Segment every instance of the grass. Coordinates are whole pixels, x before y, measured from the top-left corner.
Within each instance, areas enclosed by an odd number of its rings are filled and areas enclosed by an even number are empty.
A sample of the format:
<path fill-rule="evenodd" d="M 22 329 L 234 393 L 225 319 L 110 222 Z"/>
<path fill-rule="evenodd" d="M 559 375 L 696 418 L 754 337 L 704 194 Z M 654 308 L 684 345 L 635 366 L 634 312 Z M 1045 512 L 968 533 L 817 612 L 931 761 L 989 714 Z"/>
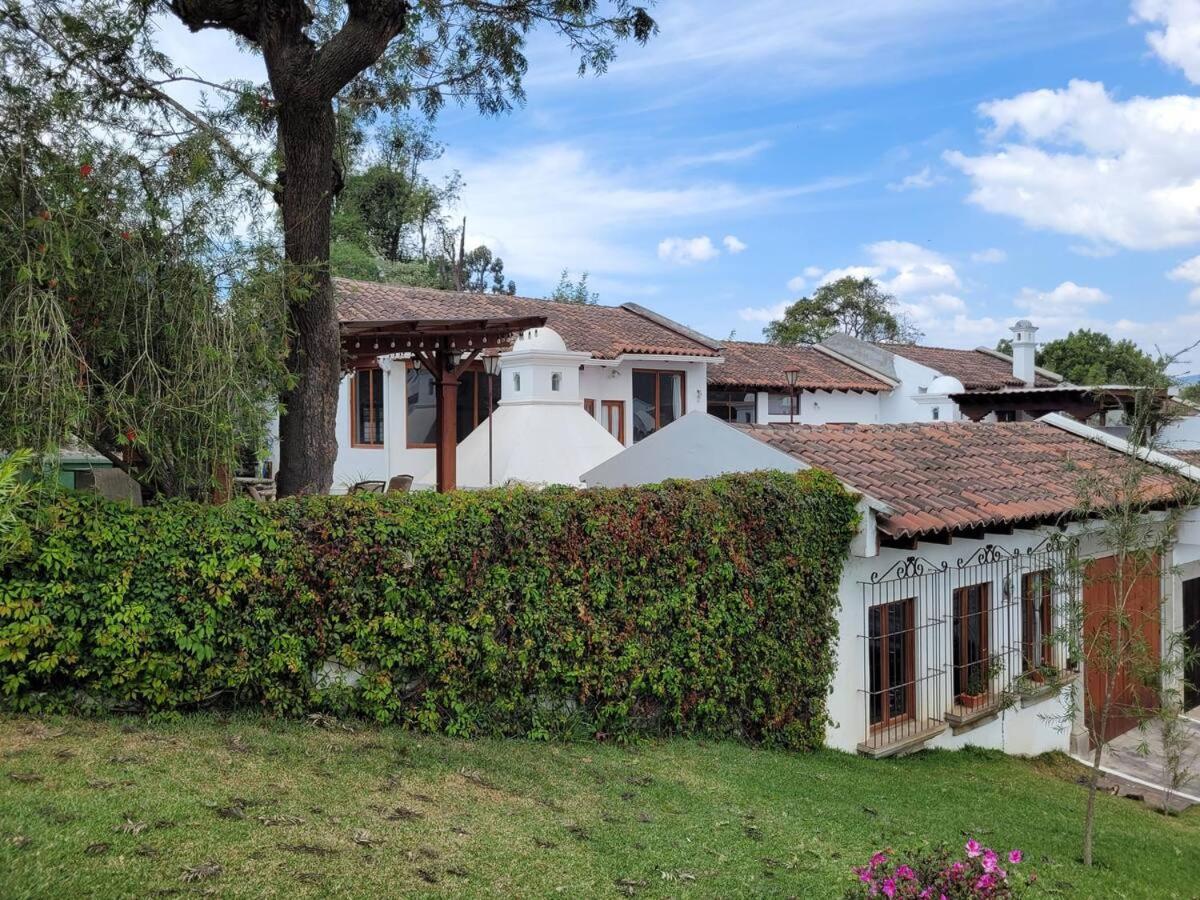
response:
<path fill-rule="evenodd" d="M 1073 764 L 1058 756 L 1026 762 L 986 751 L 940 752 L 880 763 L 832 752 L 802 755 L 761 751 L 732 743 L 674 740 L 623 748 L 589 744 L 558 745 L 508 740 L 458 741 L 387 729 L 342 730 L 258 719 L 197 716 L 169 725 L 130 720 L 0 718 L 0 897 L 106 897 L 206 892 L 226 897 L 510 896 L 515 897 L 838 897 L 850 883 L 849 869 L 882 846 L 913 847 L 927 841 L 960 844 L 968 834 L 998 848 L 1021 847 L 1038 878 L 1030 896 L 1195 898 L 1200 879 L 1200 809 L 1170 819 L 1127 799 L 1101 797 L 1096 869 L 1076 863 L 1083 799 Z"/>

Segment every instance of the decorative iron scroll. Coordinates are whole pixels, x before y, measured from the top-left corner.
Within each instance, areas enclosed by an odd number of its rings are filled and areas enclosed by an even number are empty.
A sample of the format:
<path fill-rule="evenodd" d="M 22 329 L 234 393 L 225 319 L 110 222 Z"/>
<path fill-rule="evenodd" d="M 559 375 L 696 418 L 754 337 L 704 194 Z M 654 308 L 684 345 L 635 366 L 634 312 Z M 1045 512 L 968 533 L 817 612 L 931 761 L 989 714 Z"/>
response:
<path fill-rule="evenodd" d="M 895 563 L 883 572 L 875 572 L 870 575 L 870 584 L 878 584 L 889 578 L 913 578 L 947 571 L 949 567 L 949 562 L 934 563 L 922 557 L 910 556 Z"/>

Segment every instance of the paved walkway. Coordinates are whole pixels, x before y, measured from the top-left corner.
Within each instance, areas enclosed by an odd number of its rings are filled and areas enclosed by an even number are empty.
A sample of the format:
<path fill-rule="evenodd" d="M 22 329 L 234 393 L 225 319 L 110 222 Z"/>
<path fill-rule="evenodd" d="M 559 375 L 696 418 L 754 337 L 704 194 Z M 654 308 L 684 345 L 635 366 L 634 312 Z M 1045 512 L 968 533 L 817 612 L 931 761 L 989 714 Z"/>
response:
<path fill-rule="evenodd" d="M 1143 793 L 1148 804 L 1161 806 L 1163 792 L 1161 788 L 1165 779 L 1165 765 L 1161 734 L 1156 726 L 1150 725 L 1145 732 L 1135 728 L 1111 741 L 1102 757 L 1102 766 L 1113 779 L 1122 796 Z M 1181 810 L 1200 803 L 1200 706 L 1186 713 L 1180 721 L 1188 740 L 1183 760 L 1190 777 L 1173 793 L 1171 805 L 1173 809 Z M 1138 752 L 1144 744 L 1149 753 Z"/>

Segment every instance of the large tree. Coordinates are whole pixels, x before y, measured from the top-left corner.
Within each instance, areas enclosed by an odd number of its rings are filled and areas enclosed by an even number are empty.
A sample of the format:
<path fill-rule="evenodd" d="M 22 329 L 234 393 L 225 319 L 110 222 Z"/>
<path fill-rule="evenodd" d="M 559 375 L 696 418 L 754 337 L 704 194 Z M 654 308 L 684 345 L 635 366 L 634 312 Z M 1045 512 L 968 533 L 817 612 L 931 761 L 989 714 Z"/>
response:
<path fill-rule="evenodd" d="M 763 331 L 770 342 L 787 345 L 818 342 L 835 333 L 843 333 L 863 340 L 875 342 L 913 342 L 921 336 L 897 308 L 895 297 L 880 288 L 873 279 L 848 276 L 818 287 L 810 297 L 804 297 L 787 307 L 782 317 L 769 323 Z"/>
<path fill-rule="evenodd" d="M 621 39 L 648 40 L 656 26 L 644 7 L 629 0 L 444 0 L 269 0 L 97 0 L 4 0 L 4 27 L 30 51 L 23 54 L 46 80 L 67 91 L 92 98 L 95 125 L 131 128 L 143 143 L 168 145 L 183 135 L 198 135 L 246 178 L 274 195 L 280 210 L 285 258 L 291 270 L 287 302 L 292 335 L 288 365 L 295 378 L 282 398 L 280 493 L 289 494 L 329 490 L 336 451 L 335 419 L 340 375 L 340 343 L 329 270 L 332 206 L 344 180 L 339 160 L 339 116 L 357 120 L 418 105 L 431 115 L 449 98 L 474 102 L 483 113 L 497 113 L 522 100 L 526 37 L 541 24 L 559 33 L 578 54 L 581 69 L 604 70 Z M 149 38 L 153 13 L 168 11 L 192 30 L 216 29 L 263 56 L 268 82 L 264 86 L 206 78 L 181 70 L 155 48 Z M 178 85 L 200 82 L 209 90 L 208 101 L 189 105 L 179 99 Z M 272 145 L 275 176 L 253 150 Z"/>

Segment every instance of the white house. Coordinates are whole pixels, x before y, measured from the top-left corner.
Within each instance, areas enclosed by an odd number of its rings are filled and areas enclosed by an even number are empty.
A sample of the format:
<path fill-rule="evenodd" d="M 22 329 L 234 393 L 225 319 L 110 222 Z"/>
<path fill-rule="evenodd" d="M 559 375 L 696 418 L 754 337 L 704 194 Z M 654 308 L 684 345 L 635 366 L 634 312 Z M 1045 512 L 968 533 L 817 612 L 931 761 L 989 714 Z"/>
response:
<path fill-rule="evenodd" d="M 826 734 L 829 746 L 881 757 L 925 747 L 955 748 L 970 743 L 1022 754 L 1078 748 L 1082 719 L 1070 722 L 1055 681 L 1086 677 L 1086 661 L 1066 659 L 1065 649 L 1042 640 L 1058 628 L 1068 598 L 1078 591 L 1058 535 L 1067 530 L 1080 538 L 1078 552 L 1091 568 L 1112 563 L 1097 523 L 1075 519 L 1077 480 L 1064 461 L 1098 472 L 1123 464 L 1125 442 L 1063 416 L 1023 423 L 929 423 L 893 425 L 733 425 L 695 413 L 615 456 L 582 476 L 587 485 L 619 486 L 647 483 L 671 476 L 692 478 L 759 469 L 795 470 L 816 465 L 833 473 L 862 496 L 862 524 L 841 577 L 837 669 L 829 704 L 834 723 Z M 1182 628 L 1200 636 L 1200 605 L 1184 601 L 1200 593 L 1200 512 L 1192 509 L 1170 556 L 1147 581 L 1145 597 L 1169 597 L 1163 615 L 1147 613 L 1146 624 L 1160 639 Z M 1200 469 L 1156 456 L 1149 484 L 1170 486 L 1167 464 L 1200 481 Z M 1085 606 L 1105 603 L 1104 583 L 1082 589 Z M 1117 716 L 1112 728 L 1130 727 Z"/>
<path fill-rule="evenodd" d="M 1034 365 L 1036 327 L 1024 319 L 1013 327 L 1013 356 L 984 348 L 969 350 L 912 345 L 872 343 L 837 333 L 818 344 L 786 347 L 763 343 L 726 342 L 724 364 L 709 371 L 709 412 L 724 420 L 762 424 L 793 421 L 809 424 L 848 422 L 867 424 L 960 420 L 964 417 L 959 405 L 966 395 L 987 397 L 992 405 L 1004 405 L 1013 399 L 1012 392 L 1036 392 L 1037 403 L 1022 395 L 1022 405 L 1044 411 L 1076 402 L 1075 393 L 1090 397 L 1091 389 L 1070 388 L 1065 402 L 1060 394 L 1062 377 Z M 1051 389 L 1055 396 L 1040 396 Z M 1002 393 L 1005 403 L 995 402 Z"/>
<path fill-rule="evenodd" d="M 485 455 L 489 411 L 505 408 L 503 435 L 493 430 L 493 482 L 500 483 L 511 478 L 548 483 L 578 483 L 578 475 L 595 464 L 597 452 L 613 452 L 636 443 L 691 410 L 706 408 L 708 366 L 722 362 L 720 344 L 633 303 L 617 306 L 579 305 L 494 294 L 463 293 L 335 279 L 339 319 L 344 324 L 429 319 L 479 320 L 504 317 L 544 316 L 548 329 L 501 355 L 501 376 L 488 377 L 481 362 L 462 374 L 458 394 L 459 484 L 487 485 Z M 338 456 L 335 464 L 334 491 L 343 491 L 356 482 L 409 474 L 420 480 L 435 467 L 436 402 L 434 378 L 412 360 L 381 346 L 379 358 L 347 374 L 342 382 L 337 416 Z M 585 420 L 590 419 L 612 438 L 606 442 Z"/>

